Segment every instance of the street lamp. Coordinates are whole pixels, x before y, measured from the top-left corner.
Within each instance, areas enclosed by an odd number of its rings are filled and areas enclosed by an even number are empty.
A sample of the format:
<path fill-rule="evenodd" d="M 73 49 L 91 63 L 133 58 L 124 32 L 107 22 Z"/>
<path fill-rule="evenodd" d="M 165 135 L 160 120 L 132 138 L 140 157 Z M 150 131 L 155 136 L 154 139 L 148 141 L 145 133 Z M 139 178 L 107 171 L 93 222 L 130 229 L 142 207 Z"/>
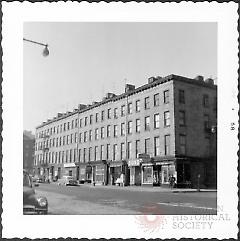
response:
<path fill-rule="evenodd" d="M 31 40 L 23 38 L 23 41 L 29 42 L 34 44 L 38 44 L 39 45 L 44 46 L 43 52 L 42 53 L 44 57 L 47 57 L 49 54 L 48 44 L 45 44 Z"/>

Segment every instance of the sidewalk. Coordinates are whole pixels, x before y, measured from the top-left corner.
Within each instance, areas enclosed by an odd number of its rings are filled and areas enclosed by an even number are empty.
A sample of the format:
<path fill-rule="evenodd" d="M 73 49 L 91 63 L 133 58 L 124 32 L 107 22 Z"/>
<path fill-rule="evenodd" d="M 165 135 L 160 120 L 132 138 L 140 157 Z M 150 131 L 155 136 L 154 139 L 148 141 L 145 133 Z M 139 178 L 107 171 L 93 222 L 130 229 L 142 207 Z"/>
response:
<path fill-rule="evenodd" d="M 173 189 L 166 187 L 159 187 L 135 186 L 113 186 L 109 185 L 105 186 L 101 185 L 95 185 L 95 186 L 91 184 L 81 184 L 78 186 L 85 188 L 94 188 L 111 189 L 127 191 L 131 191 L 148 192 L 164 192 L 181 193 L 198 192 L 197 189 L 183 188 L 173 188 Z M 217 192 L 217 190 L 215 189 L 200 189 L 200 192 Z"/>

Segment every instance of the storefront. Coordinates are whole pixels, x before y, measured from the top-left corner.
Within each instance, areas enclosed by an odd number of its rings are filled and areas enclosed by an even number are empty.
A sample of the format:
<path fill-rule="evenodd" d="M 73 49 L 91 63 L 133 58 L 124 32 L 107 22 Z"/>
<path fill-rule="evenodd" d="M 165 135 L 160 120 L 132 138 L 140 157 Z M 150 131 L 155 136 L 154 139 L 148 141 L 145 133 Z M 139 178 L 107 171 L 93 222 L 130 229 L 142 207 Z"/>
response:
<path fill-rule="evenodd" d="M 142 163 L 142 185 L 153 185 L 153 163 L 149 162 L 145 163 Z"/>
<path fill-rule="evenodd" d="M 139 159 L 135 159 L 137 160 L 130 160 L 128 161 L 128 165 L 130 172 L 130 185 L 136 185 L 140 186 L 141 184 L 141 166 L 140 168 L 141 163 Z"/>
<path fill-rule="evenodd" d="M 89 165 L 91 165 L 92 169 L 92 182 L 97 185 L 106 185 L 108 181 L 107 178 L 107 170 L 108 170 L 106 161 L 96 161 L 94 162 L 90 162 Z"/>
<path fill-rule="evenodd" d="M 76 178 L 76 167 L 75 163 L 65 163 L 64 166 L 64 174 L 67 176 L 72 176 Z"/>
<path fill-rule="evenodd" d="M 109 182 L 107 182 L 111 185 L 115 185 L 118 178 L 122 178 L 121 177 L 122 172 L 124 175 L 124 185 L 128 185 L 129 183 L 129 171 L 128 166 L 126 162 L 127 161 L 116 161 L 112 162 L 109 162 Z"/>

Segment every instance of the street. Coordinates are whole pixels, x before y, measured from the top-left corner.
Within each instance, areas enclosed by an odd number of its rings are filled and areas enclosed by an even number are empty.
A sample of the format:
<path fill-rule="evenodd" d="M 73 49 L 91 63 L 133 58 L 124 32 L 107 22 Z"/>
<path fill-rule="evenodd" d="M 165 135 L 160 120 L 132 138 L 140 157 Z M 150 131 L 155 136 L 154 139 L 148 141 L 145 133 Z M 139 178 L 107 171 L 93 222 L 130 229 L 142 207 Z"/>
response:
<path fill-rule="evenodd" d="M 36 189 L 36 193 L 47 197 L 49 205 L 49 214 L 54 215 L 60 214 L 75 215 L 85 214 L 94 215 L 115 215 L 122 214 L 127 215 L 138 214 L 179 215 L 216 214 L 217 210 L 217 193 L 214 191 L 208 191 L 196 192 L 195 190 L 183 192 L 181 191 L 175 191 L 167 188 L 153 187 L 122 187 L 100 186 L 85 185 L 75 186 L 59 186 L 55 184 L 40 184 Z"/>

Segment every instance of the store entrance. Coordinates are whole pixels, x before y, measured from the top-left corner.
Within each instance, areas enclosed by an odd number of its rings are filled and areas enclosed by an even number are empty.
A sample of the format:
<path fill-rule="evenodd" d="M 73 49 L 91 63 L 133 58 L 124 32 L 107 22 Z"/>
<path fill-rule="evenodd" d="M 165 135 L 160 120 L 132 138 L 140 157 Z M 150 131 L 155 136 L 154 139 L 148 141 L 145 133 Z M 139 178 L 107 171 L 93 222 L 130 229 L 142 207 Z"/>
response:
<path fill-rule="evenodd" d="M 156 186 L 160 186 L 161 184 L 161 166 L 159 165 L 155 165 L 157 166 L 153 166 L 153 185 Z"/>

